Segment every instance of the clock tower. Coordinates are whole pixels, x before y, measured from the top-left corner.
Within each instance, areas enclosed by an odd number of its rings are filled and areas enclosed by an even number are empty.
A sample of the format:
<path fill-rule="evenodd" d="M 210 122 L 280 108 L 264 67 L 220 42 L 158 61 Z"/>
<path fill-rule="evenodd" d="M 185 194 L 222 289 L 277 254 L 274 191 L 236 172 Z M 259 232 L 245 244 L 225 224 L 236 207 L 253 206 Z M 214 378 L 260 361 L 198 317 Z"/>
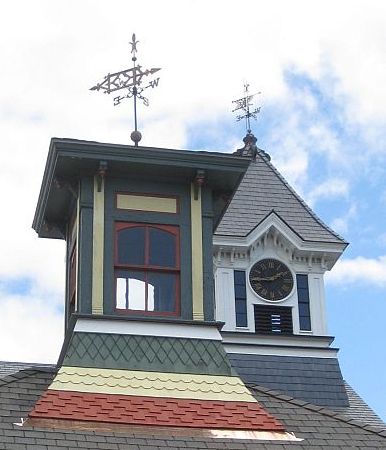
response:
<path fill-rule="evenodd" d="M 245 174 L 214 234 L 214 266 L 216 294 L 216 319 L 225 323 L 222 333 L 224 345 L 236 369 L 247 377 L 250 382 L 267 386 L 315 403 L 331 406 L 343 406 L 348 402 L 337 358 L 337 348 L 330 347 L 334 337 L 328 336 L 325 307 L 324 273 L 332 268 L 348 244 L 317 217 L 314 213 L 288 184 L 272 164 L 268 154 L 256 146 L 256 139 L 250 131 L 244 139 L 244 147 L 236 151 L 236 155 L 252 158 Z"/>

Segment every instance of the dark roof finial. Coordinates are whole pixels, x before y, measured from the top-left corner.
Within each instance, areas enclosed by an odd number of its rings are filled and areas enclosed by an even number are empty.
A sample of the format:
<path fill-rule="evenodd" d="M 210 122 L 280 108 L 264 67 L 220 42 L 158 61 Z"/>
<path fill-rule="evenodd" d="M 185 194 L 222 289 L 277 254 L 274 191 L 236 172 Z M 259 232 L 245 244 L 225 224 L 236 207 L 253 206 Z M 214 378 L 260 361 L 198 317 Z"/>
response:
<path fill-rule="evenodd" d="M 246 135 L 243 139 L 244 145 L 245 143 L 244 147 L 236 150 L 235 154 L 239 156 L 243 156 L 253 158 L 255 158 L 258 150 L 257 145 L 256 147 L 257 138 L 248 130 L 247 134 Z"/>

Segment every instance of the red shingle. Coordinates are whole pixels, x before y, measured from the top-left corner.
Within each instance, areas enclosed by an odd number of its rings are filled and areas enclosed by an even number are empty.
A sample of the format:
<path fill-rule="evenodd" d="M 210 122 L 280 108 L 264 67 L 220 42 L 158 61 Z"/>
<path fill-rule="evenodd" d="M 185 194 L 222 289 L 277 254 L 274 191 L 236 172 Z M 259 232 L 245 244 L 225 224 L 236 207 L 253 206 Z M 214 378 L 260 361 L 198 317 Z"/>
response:
<path fill-rule="evenodd" d="M 33 418 L 65 419 L 137 425 L 153 425 L 160 426 L 235 429 L 270 431 L 284 431 L 283 425 L 261 407 L 258 403 L 238 402 L 201 401 L 185 399 L 176 399 L 156 397 L 147 397 L 116 395 L 109 394 L 77 393 L 48 390 L 36 404 L 29 416 Z"/>

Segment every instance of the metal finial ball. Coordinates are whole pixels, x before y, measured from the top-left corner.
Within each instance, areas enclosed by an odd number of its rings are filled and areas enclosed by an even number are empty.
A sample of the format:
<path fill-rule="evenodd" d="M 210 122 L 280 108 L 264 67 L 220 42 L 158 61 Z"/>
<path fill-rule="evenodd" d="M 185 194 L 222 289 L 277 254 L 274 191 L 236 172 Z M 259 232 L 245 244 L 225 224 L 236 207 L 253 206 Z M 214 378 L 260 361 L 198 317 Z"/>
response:
<path fill-rule="evenodd" d="M 142 134 L 138 131 L 133 131 L 131 134 L 131 139 L 135 144 L 137 146 L 139 141 L 142 139 Z"/>

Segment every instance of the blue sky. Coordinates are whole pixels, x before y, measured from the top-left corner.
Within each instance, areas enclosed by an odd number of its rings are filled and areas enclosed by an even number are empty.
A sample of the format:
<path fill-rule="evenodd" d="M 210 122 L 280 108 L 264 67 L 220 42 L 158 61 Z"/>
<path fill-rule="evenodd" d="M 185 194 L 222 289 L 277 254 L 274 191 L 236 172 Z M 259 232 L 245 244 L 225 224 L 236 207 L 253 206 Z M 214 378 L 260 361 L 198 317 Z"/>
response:
<path fill-rule="evenodd" d="M 363 266 L 384 257 L 386 251 L 386 154 L 380 146 L 385 142 L 385 134 L 380 136 L 380 142 L 369 142 L 360 125 L 350 120 L 345 111 L 345 102 L 333 95 L 335 79 L 319 81 L 295 70 L 287 69 L 284 74 L 284 79 L 292 100 L 290 106 L 277 103 L 265 105 L 257 95 L 256 102 L 262 106 L 261 113 L 251 127 L 258 138 L 258 145 L 271 155 L 273 164 L 286 173 L 286 158 L 290 149 L 282 147 L 283 137 L 277 134 L 277 129 L 296 118 L 300 132 L 299 141 L 292 144 L 301 146 L 306 138 L 307 167 L 305 171 L 286 174 L 287 178 L 323 221 L 341 234 L 350 243 L 341 260 L 349 261 L 364 257 Z M 386 360 L 383 346 L 386 341 L 386 330 L 381 320 L 386 314 L 386 275 L 368 277 L 368 269 L 363 267 L 364 273 L 349 277 L 346 272 L 331 281 L 327 275 L 326 292 L 329 333 L 336 338 L 333 346 L 341 348 L 339 359 L 344 376 L 382 417 L 386 418 L 386 387 L 384 383 L 386 372 Z M 230 116 L 211 124 L 209 134 L 205 123 L 191 128 L 189 138 L 189 148 L 222 148 L 217 136 L 234 135 L 236 128 L 241 136 L 246 132 L 244 123 L 237 125 L 234 119 Z M 329 148 L 330 154 L 325 152 L 326 141 L 335 148 Z M 385 260 L 378 270 L 386 271 Z M 313 131 L 317 126 L 324 133 L 317 133 Z M 213 134 L 213 127 L 219 132 Z M 308 107 L 312 98 L 312 108 Z M 366 152 L 371 153 L 371 157 L 367 157 Z"/>
<path fill-rule="evenodd" d="M 251 92 L 261 91 L 256 103 L 263 108 L 253 127 L 259 146 L 271 155 L 273 163 L 320 217 L 351 243 L 326 280 L 327 302 L 330 334 L 336 336 L 335 345 L 341 348 L 340 360 L 344 376 L 385 420 L 386 332 L 381 320 L 386 314 L 386 76 L 386 6 L 382 0 L 325 1 L 273 0 L 268 4 L 245 0 L 236 9 L 233 1 L 151 1 L 141 4 L 127 1 L 113 0 L 112 12 L 106 15 L 106 4 L 99 0 L 55 2 L 18 0 L 3 7 L 0 31 L 0 57 L 7 69 L 0 72 L 0 128 L 3 156 L 0 168 L 0 185 L 3 215 L 0 237 L 2 252 L 0 259 L 0 360 L 55 362 L 63 337 L 64 243 L 37 239 L 31 228 L 50 138 L 56 136 L 128 144 L 133 122 L 130 103 L 114 107 L 110 98 L 87 90 L 109 72 L 126 68 L 131 64 L 128 43 L 134 31 L 140 41 L 138 55 L 144 67 L 162 67 L 160 85 L 150 93 L 150 108 L 139 107 L 143 144 L 161 147 L 200 149 L 231 152 L 240 147 L 245 131 L 244 124 L 235 122 L 231 101 L 241 96 L 244 82 L 249 81 Z M 245 13 L 253 19 L 245 25 Z"/>

